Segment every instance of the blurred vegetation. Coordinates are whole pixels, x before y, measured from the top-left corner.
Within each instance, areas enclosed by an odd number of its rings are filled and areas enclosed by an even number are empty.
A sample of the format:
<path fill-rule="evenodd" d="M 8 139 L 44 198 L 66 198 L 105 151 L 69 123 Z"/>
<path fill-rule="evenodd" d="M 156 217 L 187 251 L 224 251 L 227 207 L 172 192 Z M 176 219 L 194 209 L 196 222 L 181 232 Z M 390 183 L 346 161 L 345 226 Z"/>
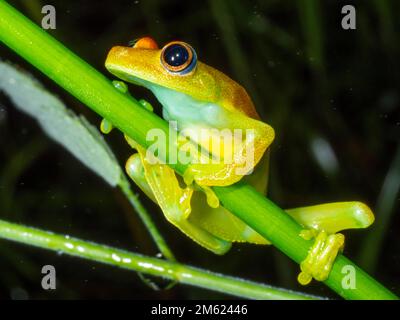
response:
<path fill-rule="evenodd" d="M 207 2 L 193 2 L 152 0 L 122 1 L 100 0 L 96 2 L 64 1 L 15 0 L 9 2 L 40 24 L 42 4 L 53 4 L 57 11 L 57 29 L 49 32 L 98 69 L 106 73 L 103 64 L 108 51 L 114 44 L 122 44 L 144 35 L 152 35 L 161 45 L 176 38 L 191 43 L 201 60 L 229 75 L 247 88 L 264 120 L 275 128 L 277 136 L 272 148 L 269 196 L 283 208 L 334 201 L 363 200 L 376 210 L 377 223 L 372 229 L 347 232 L 346 256 L 353 258 L 396 293 L 400 293 L 398 270 L 400 266 L 399 212 L 400 156 L 399 35 L 400 2 L 385 0 L 354 1 L 357 11 L 357 30 L 349 31 L 341 29 L 341 7 L 352 2 L 307 0 L 289 1 L 264 0 L 254 1 L 211 0 Z M 4 95 L 0 95 L 0 218 L 117 246 L 150 255 L 157 255 L 150 237 L 120 191 L 114 190 L 83 166 L 61 147 L 50 141 L 32 119 L 18 112 Z M 220 294 L 182 286 L 159 292 L 153 291 L 130 272 L 43 251 L 8 242 L 0 242 L 0 298 L 222 298 Z M 223 257 L 213 255 L 191 241 L 166 221 L 158 208 L 141 195 L 144 202 L 180 261 L 208 269 L 288 288 L 334 297 L 324 285 L 314 284 L 304 289 L 296 283 L 297 266 L 272 247 L 237 244 Z M 36 75 L 48 89 L 60 96 L 66 104 L 89 119 L 94 124 L 101 120 L 6 48 L 0 45 L 0 58 L 12 60 Z M 53 292 L 46 292 L 40 288 L 41 266 L 52 263 L 57 269 L 58 288 Z M 107 138 L 122 165 L 131 151 L 118 132 L 114 132 Z M 153 96 L 142 89 L 131 85 L 133 96 L 143 97 L 159 107 Z"/>

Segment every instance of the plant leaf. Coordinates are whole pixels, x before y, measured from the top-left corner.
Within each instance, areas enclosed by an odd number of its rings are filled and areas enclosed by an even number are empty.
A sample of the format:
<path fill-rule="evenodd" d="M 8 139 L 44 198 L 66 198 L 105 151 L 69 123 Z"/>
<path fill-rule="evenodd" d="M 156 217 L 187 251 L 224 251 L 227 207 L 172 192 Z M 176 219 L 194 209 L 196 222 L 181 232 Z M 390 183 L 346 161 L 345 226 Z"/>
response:
<path fill-rule="evenodd" d="M 82 116 L 78 116 L 68 109 L 59 98 L 49 92 L 31 75 L 6 62 L 0 61 L 0 90 L 2 90 L 7 94 L 18 109 L 36 119 L 46 134 L 63 146 L 90 169 L 96 173 L 112 186 L 116 186 L 119 182 L 121 177 L 121 169 L 114 155 L 105 142 L 99 131 L 93 126 Z"/>

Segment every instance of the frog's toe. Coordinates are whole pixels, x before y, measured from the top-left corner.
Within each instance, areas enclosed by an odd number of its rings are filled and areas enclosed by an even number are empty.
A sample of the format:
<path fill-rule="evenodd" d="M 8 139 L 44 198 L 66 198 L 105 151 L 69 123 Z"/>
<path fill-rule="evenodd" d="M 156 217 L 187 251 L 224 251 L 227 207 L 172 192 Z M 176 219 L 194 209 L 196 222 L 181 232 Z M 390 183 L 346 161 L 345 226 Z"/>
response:
<path fill-rule="evenodd" d="M 113 80 L 112 83 L 115 88 L 119 91 L 123 93 L 127 93 L 128 92 L 128 88 L 125 82 L 117 80 Z"/>
<path fill-rule="evenodd" d="M 147 101 L 143 99 L 141 99 L 137 102 L 139 102 L 141 106 L 142 106 L 149 111 L 153 112 L 154 109 L 152 105 Z"/>
<path fill-rule="evenodd" d="M 219 199 L 216 195 L 214 191 L 209 187 L 205 186 L 199 186 L 201 190 L 205 193 L 207 199 L 207 203 L 210 207 L 214 208 L 218 208 L 220 204 Z"/>
<path fill-rule="evenodd" d="M 101 122 L 100 127 L 100 131 L 104 134 L 108 134 L 112 131 L 113 127 L 113 125 L 108 120 L 104 118 Z"/>
<path fill-rule="evenodd" d="M 189 186 L 193 184 L 195 176 L 195 173 L 192 167 L 190 165 L 185 171 L 183 175 L 183 179 L 185 184 Z"/>
<path fill-rule="evenodd" d="M 200 191 L 201 190 L 206 196 L 208 205 L 213 208 L 218 208 L 220 204 L 219 200 L 215 193 L 211 188 L 211 187 L 206 186 L 196 183 L 196 185 Z M 191 186 L 195 183 L 195 170 L 193 170 L 193 167 L 189 167 L 184 173 L 183 178 L 185 184 L 190 187 Z"/>
<path fill-rule="evenodd" d="M 305 260 L 300 263 L 301 272 L 298 277 L 299 284 L 305 285 L 309 283 L 313 278 L 319 281 L 323 281 L 327 279 L 337 255 L 343 248 L 344 244 L 344 236 L 340 233 L 328 235 L 325 231 L 322 231 L 317 234 L 316 239 Z"/>
<path fill-rule="evenodd" d="M 305 285 L 309 284 L 312 280 L 312 276 L 308 273 L 304 272 L 300 272 L 297 279 L 298 279 L 298 281 L 301 285 Z"/>

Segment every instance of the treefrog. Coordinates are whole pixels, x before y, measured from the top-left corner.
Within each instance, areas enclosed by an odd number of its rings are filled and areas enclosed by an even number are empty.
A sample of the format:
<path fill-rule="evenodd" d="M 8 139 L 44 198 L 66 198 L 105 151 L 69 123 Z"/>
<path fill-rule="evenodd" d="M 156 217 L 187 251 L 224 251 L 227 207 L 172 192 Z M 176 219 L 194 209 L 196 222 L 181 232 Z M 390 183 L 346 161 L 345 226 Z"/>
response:
<path fill-rule="evenodd" d="M 180 41 L 173 41 L 160 48 L 152 38 L 145 37 L 138 40 L 130 46 L 115 46 L 109 51 L 105 64 L 108 71 L 124 81 L 142 86 L 152 91 L 163 107 L 163 116 L 166 120 L 175 121 L 177 131 L 190 131 L 188 138 L 212 155 L 220 156 L 216 163 L 191 163 L 181 179 L 166 163 L 154 163 L 148 159 L 145 149 L 128 136 L 127 141 L 137 152 L 129 158 L 126 164 L 126 171 L 135 183 L 155 202 L 160 206 L 167 220 L 200 245 L 217 254 L 225 254 L 230 248 L 232 242 L 247 242 L 257 244 L 269 244 L 270 242 L 221 206 L 212 191 L 211 186 L 224 186 L 232 184 L 244 178 L 259 191 L 265 193 L 267 189 L 269 148 L 274 138 L 274 129 L 261 120 L 246 90 L 240 85 L 221 72 L 199 61 L 195 50 L 187 43 Z M 314 243 L 304 261 L 300 264 L 301 270 L 297 280 L 302 284 L 307 284 L 314 278 L 321 281 L 327 279 L 332 265 L 338 253 L 342 250 L 344 243 L 344 236 L 338 232 L 345 229 L 367 227 L 374 221 L 374 215 L 366 205 L 360 202 L 338 202 L 286 210 L 288 214 L 305 228 L 299 236 L 308 239 L 315 238 Z M 232 129 L 250 130 L 250 134 L 239 140 L 238 145 L 231 148 L 218 148 L 210 144 L 211 138 L 217 138 L 218 143 L 225 146 L 219 132 L 215 134 L 215 129 L 221 130 Z M 250 155 L 253 160 L 251 167 L 241 172 L 242 160 Z M 127 93 L 127 87 L 120 82 L 116 82 L 118 88 Z M 142 101 L 143 107 L 153 110 L 149 103 Z M 206 131 L 206 136 L 198 135 L 200 130 Z M 103 122 L 103 129 L 108 127 L 108 122 Z"/>

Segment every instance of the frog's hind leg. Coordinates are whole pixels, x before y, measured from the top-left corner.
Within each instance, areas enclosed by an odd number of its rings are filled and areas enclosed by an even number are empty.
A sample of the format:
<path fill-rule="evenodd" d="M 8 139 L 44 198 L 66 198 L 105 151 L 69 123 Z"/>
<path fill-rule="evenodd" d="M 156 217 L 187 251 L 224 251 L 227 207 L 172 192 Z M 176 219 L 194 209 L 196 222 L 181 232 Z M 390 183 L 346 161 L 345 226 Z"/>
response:
<path fill-rule="evenodd" d="M 181 188 L 174 171 L 168 165 L 162 164 L 152 164 L 147 161 L 146 156 L 146 150 L 138 145 L 133 145 L 137 149 L 139 153 L 130 157 L 126 165 L 126 170 L 128 174 L 141 189 L 154 201 L 160 206 L 167 220 L 196 242 L 209 250 L 217 254 L 223 254 L 231 248 L 231 243 L 215 236 L 206 230 L 190 222 L 188 218 L 191 212 L 191 198 L 193 193 L 193 189 L 189 187 Z M 134 144 L 133 140 L 129 140 L 130 144 Z"/>
<path fill-rule="evenodd" d="M 337 254 L 343 249 L 344 243 L 344 236 L 338 232 L 346 229 L 365 228 L 372 224 L 374 220 L 374 216 L 369 207 L 360 202 L 338 202 L 286 210 L 287 213 L 308 230 L 303 230 L 300 235 L 307 240 L 315 237 L 315 241 L 306 258 L 300 265 L 302 271 L 299 275 L 298 279 L 301 284 L 308 284 L 314 278 L 319 281 L 323 281 L 327 279 Z"/>
<path fill-rule="evenodd" d="M 341 230 L 352 229 L 366 228 L 374 222 L 374 216 L 370 208 L 363 203 L 354 201 L 352 202 L 337 202 L 317 205 L 286 210 L 287 213 L 303 226 L 321 231 L 323 230 L 331 234 L 341 231 Z"/>

